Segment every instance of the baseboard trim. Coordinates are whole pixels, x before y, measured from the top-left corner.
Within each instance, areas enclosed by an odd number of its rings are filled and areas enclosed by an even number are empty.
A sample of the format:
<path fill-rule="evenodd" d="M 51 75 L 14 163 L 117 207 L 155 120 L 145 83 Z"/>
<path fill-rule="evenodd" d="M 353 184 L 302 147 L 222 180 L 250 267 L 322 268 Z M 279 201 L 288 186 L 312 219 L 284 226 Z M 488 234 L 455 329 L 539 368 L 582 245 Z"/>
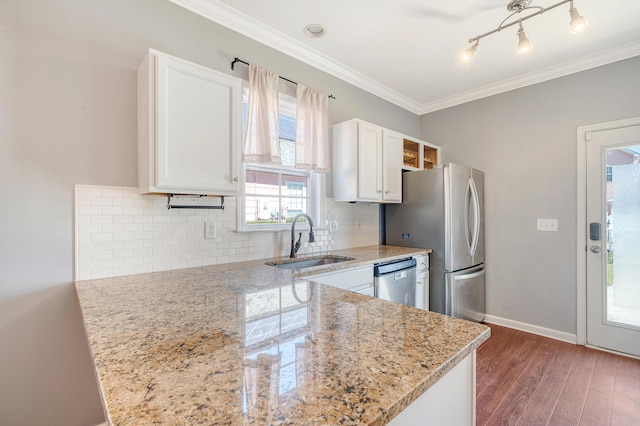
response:
<path fill-rule="evenodd" d="M 530 324 L 494 316 L 486 314 L 485 321 L 486 322 L 514 329 L 527 332 L 549 338 L 573 344 L 577 344 L 577 335 Z"/>

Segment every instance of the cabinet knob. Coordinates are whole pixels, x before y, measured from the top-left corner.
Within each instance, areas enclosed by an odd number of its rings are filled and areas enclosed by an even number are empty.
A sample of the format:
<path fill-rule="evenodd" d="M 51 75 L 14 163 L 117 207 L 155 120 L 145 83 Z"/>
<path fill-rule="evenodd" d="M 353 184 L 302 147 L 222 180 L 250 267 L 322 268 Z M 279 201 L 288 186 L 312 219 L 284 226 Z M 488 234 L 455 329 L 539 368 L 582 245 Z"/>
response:
<path fill-rule="evenodd" d="M 234 177 L 233 180 L 234 182 L 238 182 L 239 178 L 238 180 L 238 177 Z"/>
<path fill-rule="evenodd" d="M 377 193 L 382 193 L 382 190 L 377 190 Z"/>

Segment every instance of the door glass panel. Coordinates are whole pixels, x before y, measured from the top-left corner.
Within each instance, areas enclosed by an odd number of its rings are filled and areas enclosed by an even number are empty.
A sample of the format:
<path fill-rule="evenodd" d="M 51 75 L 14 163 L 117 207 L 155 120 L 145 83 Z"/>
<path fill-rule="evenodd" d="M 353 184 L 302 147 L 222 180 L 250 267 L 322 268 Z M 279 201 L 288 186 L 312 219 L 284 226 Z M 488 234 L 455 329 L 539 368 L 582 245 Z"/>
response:
<path fill-rule="evenodd" d="M 606 169 L 606 252 L 606 317 L 607 321 L 640 328 L 640 146 L 606 149 L 607 162 Z"/>

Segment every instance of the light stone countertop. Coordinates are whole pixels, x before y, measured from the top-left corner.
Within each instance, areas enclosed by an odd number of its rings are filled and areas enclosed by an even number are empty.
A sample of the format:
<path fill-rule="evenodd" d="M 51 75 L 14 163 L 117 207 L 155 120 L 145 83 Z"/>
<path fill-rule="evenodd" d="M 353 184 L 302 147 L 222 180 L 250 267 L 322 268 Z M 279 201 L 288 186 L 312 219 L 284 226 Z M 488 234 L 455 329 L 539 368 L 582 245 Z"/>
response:
<path fill-rule="evenodd" d="M 489 337 L 491 331 L 485 326 L 303 280 L 299 270 L 286 270 L 265 265 L 266 260 L 254 261 L 77 282 L 76 286 L 88 338 L 109 422 L 116 425 L 169 424 L 218 424 L 241 425 L 284 424 L 359 424 L 384 425 Z M 422 254 L 430 250 L 383 246 L 371 246 L 330 252 L 335 255 L 355 257 L 354 261 L 312 268 L 306 275 Z"/>

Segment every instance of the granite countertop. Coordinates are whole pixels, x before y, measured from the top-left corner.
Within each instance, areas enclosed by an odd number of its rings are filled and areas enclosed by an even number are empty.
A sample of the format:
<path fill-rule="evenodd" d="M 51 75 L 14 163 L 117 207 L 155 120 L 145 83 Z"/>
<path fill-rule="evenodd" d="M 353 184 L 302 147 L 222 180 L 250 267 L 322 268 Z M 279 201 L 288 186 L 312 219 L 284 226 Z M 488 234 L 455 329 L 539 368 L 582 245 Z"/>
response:
<path fill-rule="evenodd" d="M 307 281 L 298 270 L 285 270 L 266 265 L 260 260 L 80 282 L 76 284 L 85 326 L 109 422 L 116 425 L 129 424 L 359 424 L 382 425 L 389 421 L 489 337 L 490 329 L 485 326 Z M 306 275 L 421 254 L 425 250 L 383 246 L 372 246 L 331 252 L 332 254 L 355 257 L 353 261 L 313 268 Z"/>

